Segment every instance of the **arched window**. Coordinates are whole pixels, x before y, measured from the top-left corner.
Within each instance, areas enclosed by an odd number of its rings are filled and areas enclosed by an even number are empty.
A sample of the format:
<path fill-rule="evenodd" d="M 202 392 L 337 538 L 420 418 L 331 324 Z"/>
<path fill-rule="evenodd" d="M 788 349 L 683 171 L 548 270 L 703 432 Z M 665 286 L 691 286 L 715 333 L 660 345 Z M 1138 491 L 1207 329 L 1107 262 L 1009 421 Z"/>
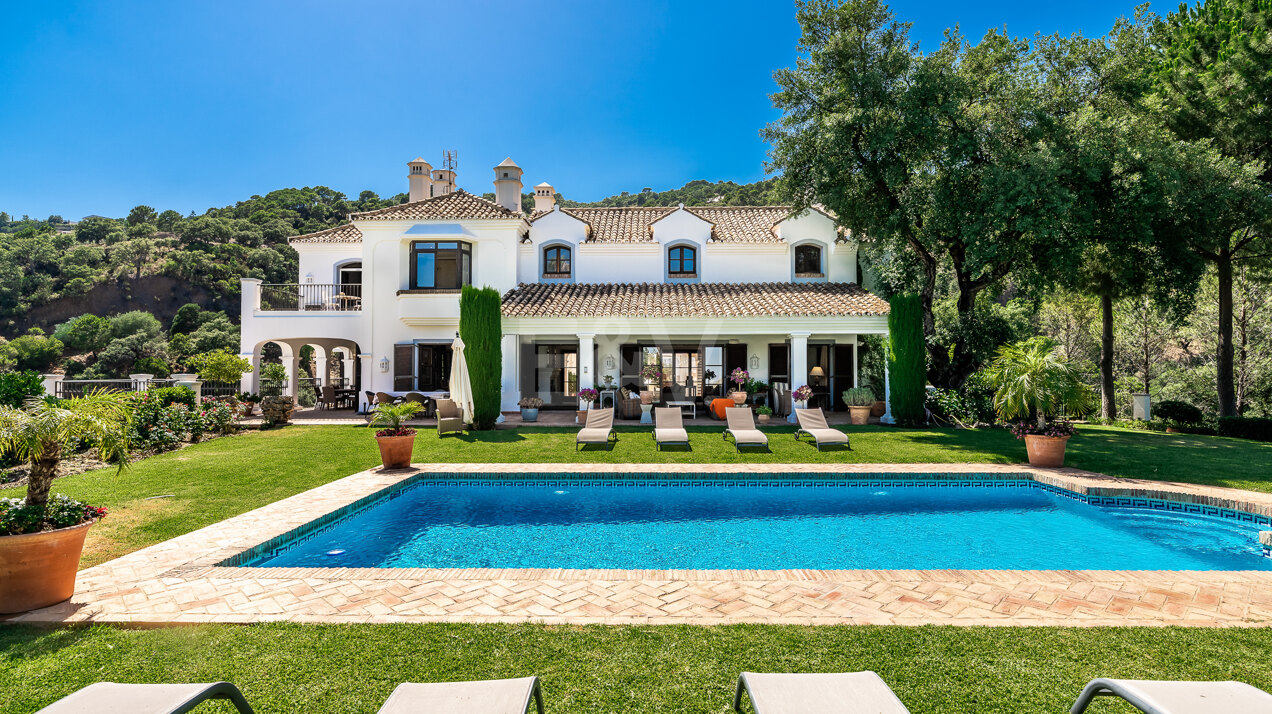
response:
<path fill-rule="evenodd" d="M 697 273 L 696 256 L 696 248 L 688 246 L 676 246 L 669 249 L 669 255 L 668 272 L 671 278 L 680 278 L 695 277 Z"/>
<path fill-rule="evenodd" d="M 545 278 L 569 278 L 572 269 L 571 262 L 571 249 L 563 246 L 548 246 L 544 250 L 543 274 Z"/>
<path fill-rule="evenodd" d="M 822 268 L 822 248 L 815 245 L 800 245 L 795 247 L 795 271 L 796 277 L 824 277 L 824 272 Z"/>

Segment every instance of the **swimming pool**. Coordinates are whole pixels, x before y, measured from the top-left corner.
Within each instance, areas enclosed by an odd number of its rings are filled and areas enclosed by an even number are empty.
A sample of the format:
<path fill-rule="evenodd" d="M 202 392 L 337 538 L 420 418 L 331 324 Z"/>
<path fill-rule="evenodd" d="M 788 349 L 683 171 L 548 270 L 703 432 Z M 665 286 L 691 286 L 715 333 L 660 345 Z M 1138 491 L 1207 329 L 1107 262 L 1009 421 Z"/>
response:
<path fill-rule="evenodd" d="M 1272 570 L 1272 558 L 1264 557 L 1257 533 L 1269 528 L 1267 518 L 1233 511 L 1145 499 L 1088 498 L 1028 479 L 898 480 L 847 478 L 809 480 L 715 478 L 692 480 L 633 479 L 629 480 L 501 478 L 410 480 L 327 522 L 315 523 L 247 553 L 235 564 L 265 567 L 664 569 L 1015 569 L 1118 570 Z"/>

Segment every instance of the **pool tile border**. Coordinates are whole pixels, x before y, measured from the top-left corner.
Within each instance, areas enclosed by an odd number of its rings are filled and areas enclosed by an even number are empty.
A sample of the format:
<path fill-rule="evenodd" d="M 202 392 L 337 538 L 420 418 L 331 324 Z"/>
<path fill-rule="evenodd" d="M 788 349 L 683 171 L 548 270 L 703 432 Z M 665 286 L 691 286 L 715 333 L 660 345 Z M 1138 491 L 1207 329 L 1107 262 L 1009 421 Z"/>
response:
<path fill-rule="evenodd" d="M 712 478 L 749 481 L 877 478 L 892 481 L 938 478 L 971 482 L 1030 480 L 1090 502 L 1222 513 L 1241 519 L 1272 519 L 1272 494 L 1108 477 L 1070 469 L 1048 470 L 1024 466 L 967 464 L 773 464 L 761 478 L 751 465 L 672 465 L 434 464 L 396 471 L 364 471 L 81 572 L 76 595 L 66 603 L 7 619 L 28 622 L 99 622 L 164 623 L 296 621 L 315 622 L 538 621 L 560 623 L 722 623 L 727 622 L 1012 625 L 1152 625 L 1261 626 L 1272 624 L 1272 572 L 839 570 L 728 571 L 496 569 L 261 568 L 220 565 L 301 529 L 326 527 L 325 514 L 350 512 L 414 480 L 508 473 L 518 481 L 529 477 L 625 480 L 648 476 L 706 482 Z"/>

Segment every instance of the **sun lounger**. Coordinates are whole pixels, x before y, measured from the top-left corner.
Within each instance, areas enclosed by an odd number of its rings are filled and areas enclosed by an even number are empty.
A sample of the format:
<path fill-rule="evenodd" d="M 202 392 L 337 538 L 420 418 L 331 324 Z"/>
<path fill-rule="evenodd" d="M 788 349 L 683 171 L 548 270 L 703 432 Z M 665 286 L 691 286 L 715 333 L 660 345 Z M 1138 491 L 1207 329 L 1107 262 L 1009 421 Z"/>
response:
<path fill-rule="evenodd" d="M 751 409 L 743 407 L 739 408 L 726 408 L 726 414 L 727 428 L 722 436 L 726 439 L 732 435 L 736 448 L 740 452 L 740 445 L 768 446 L 768 437 L 756 427 Z"/>
<path fill-rule="evenodd" d="M 909 714 L 907 709 L 882 679 L 872 671 L 851 673 L 744 673 L 739 677 L 734 702 L 735 711 L 741 713 L 744 693 L 749 699 L 755 714 Z"/>
<path fill-rule="evenodd" d="M 1099 678 L 1088 683 L 1070 710 L 1071 714 L 1081 714 L 1096 696 L 1114 696 L 1122 698 L 1146 714 L 1272 714 L 1272 695 L 1248 684 L 1234 681 L 1173 681 L 1109 679 Z"/>
<path fill-rule="evenodd" d="M 100 682 L 85 687 L 40 710 L 37 714 L 151 714 L 183 714 L 191 711 L 203 702 L 213 699 L 229 699 L 241 714 L 253 714 L 253 710 L 238 689 L 228 682 L 180 684 L 128 684 Z"/>
<path fill-rule="evenodd" d="M 821 451 L 823 445 L 831 445 L 842 444 L 850 448 L 848 435 L 841 431 L 828 426 L 824 413 L 820 408 L 814 409 L 795 409 L 798 425 L 795 435 L 797 441 L 801 435 L 808 435 L 815 440 L 817 450 Z"/>
<path fill-rule="evenodd" d="M 608 408 L 600 409 L 594 408 L 588 410 L 585 425 L 579 432 L 576 438 L 576 451 L 586 444 L 594 444 L 609 445 L 612 440 L 616 441 L 617 437 L 613 430 L 614 408 Z"/>
<path fill-rule="evenodd" d="M 380 710 L 378 714 L 527 714 L 532 698 L 539 714 L 543 714 L 542 696 L 537 676 L 515 679 L 441 683 L 405 683 L 398 686 Z"/>
<path fill-rule="evenodd" d="M 683 426 L 682 412 L 680 407 L 654 408 L 655 418 L 655 428 L 653 434 L 656 445 L 656 449 L 660 450 L 664 444 L 682 444 L 688 446 L 689 442 L 687 433 Z"/>

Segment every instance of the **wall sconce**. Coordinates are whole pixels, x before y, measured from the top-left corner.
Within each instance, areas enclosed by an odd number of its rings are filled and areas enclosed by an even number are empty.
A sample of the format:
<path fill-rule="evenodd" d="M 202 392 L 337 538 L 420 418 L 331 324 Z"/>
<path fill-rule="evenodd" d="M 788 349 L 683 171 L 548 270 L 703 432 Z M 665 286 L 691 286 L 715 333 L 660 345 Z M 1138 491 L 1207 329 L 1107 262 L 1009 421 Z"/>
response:
<path fill-rule="evenodd" d="M 379 363 L 381 373 L 386 373 L 389 371 L 390 363 L 389 359 L 387 357 L 382 357 Z"/>
<path fill-rule="evenodd" d="M 759 368 L 760 362 L 759 358 L 757 354 L 753 353 L 750 358 L 749 364 L 751 369 L 754 370 Z"/>
<path fill-rule="evenodd" d="M 308 283 L 313 283 L 314 281 L 314 277 L 312 273 L 307 273 L 305 277 L 305 282 Z"/>
<path fill-rule="evenodd" d="M 613 355 L 611 354 L 605 356 L 604 366 L 606 370 L 611 370 L 615 369 L 616 365 L 616 361 Z"/>

